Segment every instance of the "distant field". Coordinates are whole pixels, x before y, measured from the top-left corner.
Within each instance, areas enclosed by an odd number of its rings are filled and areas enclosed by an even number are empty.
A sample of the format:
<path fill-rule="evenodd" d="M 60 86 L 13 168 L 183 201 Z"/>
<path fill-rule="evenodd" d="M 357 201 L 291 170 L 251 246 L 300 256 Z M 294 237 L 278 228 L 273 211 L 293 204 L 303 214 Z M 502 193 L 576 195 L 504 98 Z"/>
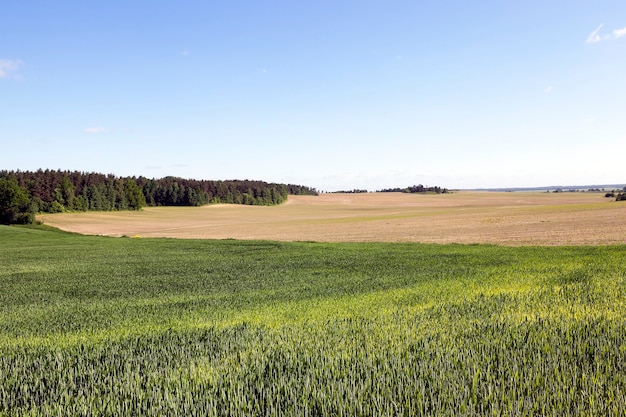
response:
<path fill-rule="evenodd" d="M 120 236 L 264 240 L 289 241 L 352 242 L 487 243 L 509 245 L 597 245 L 626 243 L 626 203 L 613 201 L 598 193 L 523 193 L 460 192 L 447 195 L 424 195 L 393 193 L 344 194 L 325 194 L 318 196 L 290 196 L 286 204 L 269 207 L 231 205 L 214 205 L 202 207 L 150 207 L 138 212 L 94 212 L 39 215 L 45 224 L 65 230 L 84 234 Z"/>

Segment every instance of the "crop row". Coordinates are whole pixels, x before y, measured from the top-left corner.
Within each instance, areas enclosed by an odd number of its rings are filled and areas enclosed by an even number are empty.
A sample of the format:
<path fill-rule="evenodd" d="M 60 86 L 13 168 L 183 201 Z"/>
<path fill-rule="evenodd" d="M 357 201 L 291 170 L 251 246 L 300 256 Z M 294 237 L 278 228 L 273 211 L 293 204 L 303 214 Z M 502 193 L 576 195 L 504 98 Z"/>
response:
<path fill-rule="evenodd" d="M 182 332 L 173 331 L 94 346 L 80 345 L 70 349 L 16 349 L 4 353 L 0 362 L 0 415 L 210 415 L 221 416 L 302 415 L 378 416 L 383 415 L 619 415 L 626 407 L 626 333 L 623 321 L 602 318 L 590 321 L 537 319 L 513 325 L 509 322 L 467 323 L 436 329 L 437 321 L 425 314 L 407 315 L 399 313 L 372 319 L 344 319 L 276 330 L 243 324 L 223 330 L 210 329 Z"/>
<path fill-rule="evenodd" d="M 339 244 L 111 239 L 70 235 L 46 230 L 0 227 L 0 417 L 43 416 L 189 415 L 226 416 L 542 415 L 622 415 L 626 407 L 626 275 L 623 270 L 626 254 L 623 247 L 572 248 L 506 248 L 487 246 L 388 244 Z"/>

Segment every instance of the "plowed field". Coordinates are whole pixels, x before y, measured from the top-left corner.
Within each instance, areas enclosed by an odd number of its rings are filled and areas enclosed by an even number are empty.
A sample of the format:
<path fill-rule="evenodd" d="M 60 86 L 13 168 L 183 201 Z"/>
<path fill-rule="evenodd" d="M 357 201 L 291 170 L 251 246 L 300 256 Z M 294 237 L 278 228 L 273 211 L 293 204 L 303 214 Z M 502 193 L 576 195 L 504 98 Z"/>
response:
<path fill-rule="evenodd" d="M 111 236 L 191 238 L 337 242 L 341 241 L 384 242 L 473 243 L 484 243 L 510 245 L 597 245 L 626 243 L 626 202 L 616 202 L 598 193 L 512 193 L 458 192 L 445 195 L 425 195 L 394 193 L 343 194 L 325 194 L 318 196 L 291 196 L 284 205 L 269 207 L 230 205 L 212 205 L 201 207 L 148 207 L 140 211 L 68 213 L 39 215 L 39 219 L 48 225 L 76 233 Z"/>

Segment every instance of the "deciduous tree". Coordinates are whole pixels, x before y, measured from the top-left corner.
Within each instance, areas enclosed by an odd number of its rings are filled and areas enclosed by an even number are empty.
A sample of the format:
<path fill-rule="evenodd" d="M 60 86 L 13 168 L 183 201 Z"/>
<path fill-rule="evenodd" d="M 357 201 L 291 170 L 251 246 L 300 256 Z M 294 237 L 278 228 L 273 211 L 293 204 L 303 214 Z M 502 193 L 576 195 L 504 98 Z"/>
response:
<path fill-rule="evenodd" d="M 27 191 L 18 184 L 17 180 L 11 179 L 0 178 L 0 223 L 5 224 L 29 224 L 34 222 L 34 209 L 32 205 Z"/>

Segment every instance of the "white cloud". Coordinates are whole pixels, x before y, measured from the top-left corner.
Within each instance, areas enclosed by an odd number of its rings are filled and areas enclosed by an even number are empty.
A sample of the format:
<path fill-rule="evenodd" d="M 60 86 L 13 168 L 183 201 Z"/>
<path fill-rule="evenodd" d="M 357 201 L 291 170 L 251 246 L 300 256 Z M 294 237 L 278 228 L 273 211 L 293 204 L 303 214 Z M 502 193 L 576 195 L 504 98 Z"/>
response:
<path fill-rule="evenodd" d="M 94 134 L 105 133 L 109 131 L 107 128 L 101 127 L 89 127 L 84 129 L 84 132 L 88 134 Z"/>
<path fill-rule="evenodd" d="M 22 66 L 22 61 L 20 60 L 0 59 L 0 78 L 7 78 L 11 76 Z"/>
<path fill-rule="evenodd" d="M 592 32 L 588 37 L 586 41 L 586 43 L 594 43 L 599 42 L 603 39 L 602 38 L 599 34 L 599 32 L 604 25 L 604 23 L 603 23 L 599 25 L 597 29 Z"/>
<path fill-rule="evenodd" d="M 626 36 L 626 27 L 623 28 L 614 30 L 613 33 L 614 38 L 616 38 L 616 39 L 621 37 Z"/>
<path fill-rule="evenodd" d="M 600 24 L 598 28 L 591 33 L 586 40 L 586 43 L 596 43 L 602 41 L 620 38 L 626 36 L 626 27 L 620 29 L 616 29 L 611 32 L 611 34 L 600 34 L 600 31 L 604 24 Z"/>
<path fill-rule="evenodd" d="M 551 93 L 553 89 L 553 87 L 551 86 L 547 86 L 545 90 L 544 89 L 545 93 Z"/>

